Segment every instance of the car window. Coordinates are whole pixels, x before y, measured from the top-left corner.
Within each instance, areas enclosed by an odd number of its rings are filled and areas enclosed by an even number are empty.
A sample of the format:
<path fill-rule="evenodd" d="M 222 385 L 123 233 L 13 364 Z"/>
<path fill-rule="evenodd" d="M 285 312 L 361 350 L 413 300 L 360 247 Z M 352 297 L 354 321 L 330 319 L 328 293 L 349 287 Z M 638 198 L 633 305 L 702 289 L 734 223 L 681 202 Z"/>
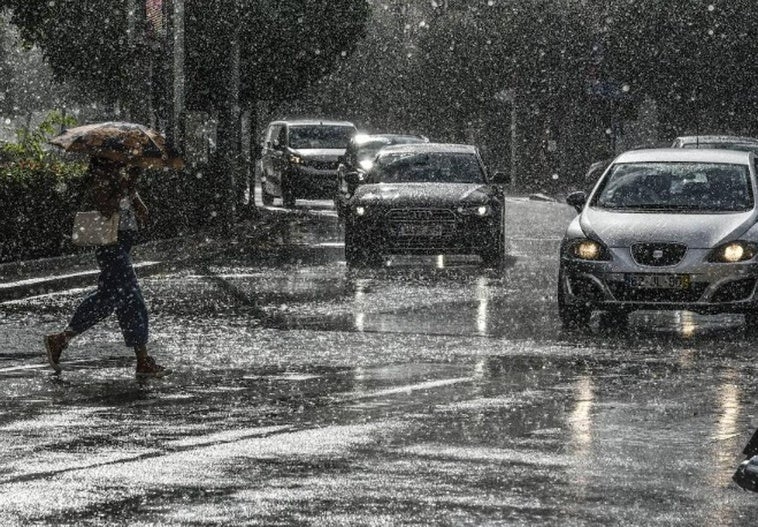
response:
<path fill-rule="evenodd" d="M 614 165 L 603 180 L 601 186 L 593 199 L 592 205 L 601 208 L 633 210 L 677 210 L 693 212 L 721 212 L 744 211 L 752 209 L 754 200 L 749 169 L 747 165 L 711 163 L 655 162 L 657 163 L 625 163 Z"/>
<path fill-rule="evenodd" d="M 382 155 L 377 159 L 371 174 L 371 182 L 399 183 L 420 182 L 451 183 L 484 183 L 486 179 L 480 163 L 475 155 L 462 153 L 408 153 L 404 152 Z"/>
<path fill-rule="evenodd" d="M 352 136 L 356 133 L 353 128 L 346 126 L 310 125 L 291 126 L 289 132 L 289 147 L 296 149 L 346 149 Z"/>

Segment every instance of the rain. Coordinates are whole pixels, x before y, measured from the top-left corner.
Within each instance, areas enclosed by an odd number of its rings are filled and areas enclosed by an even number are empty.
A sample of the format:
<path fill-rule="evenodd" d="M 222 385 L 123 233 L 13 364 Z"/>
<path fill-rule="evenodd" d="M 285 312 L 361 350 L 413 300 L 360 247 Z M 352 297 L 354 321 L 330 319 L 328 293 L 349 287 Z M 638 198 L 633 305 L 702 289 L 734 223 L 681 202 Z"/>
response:
<path fill-rule="evenodd" d="M 0 525 L 576 525 L 742 526 L 758 523 L 758 384 L 754 359 L 758 322 L 758 46 L 758 6 L 746 0 L 258 0 L 0 1 Z"/>

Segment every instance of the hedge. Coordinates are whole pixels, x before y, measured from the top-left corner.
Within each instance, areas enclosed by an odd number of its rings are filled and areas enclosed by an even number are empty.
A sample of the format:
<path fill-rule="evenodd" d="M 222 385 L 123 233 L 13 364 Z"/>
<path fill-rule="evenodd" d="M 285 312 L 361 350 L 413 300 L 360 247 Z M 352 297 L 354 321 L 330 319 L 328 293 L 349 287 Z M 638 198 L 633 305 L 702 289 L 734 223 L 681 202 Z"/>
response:
<path fill-rule="evenodd" d="M 49 257 L 83 251 L 72 245 L 70 236 L 74 215 L 82 201 L 83 179 L 87 165 L 75 162 L 19 160 L 0 165 L 0 262 Z M 180 236 L 212 225 L 219 215 L 212 212 L 219 209 L 218 192 L 207 171 L 197 167 L 183 172 L 167 171 L 146 171 L 141 179 L 140 193 L 151 212 L 151 223 L 141 234 L 143 240 Z"/>

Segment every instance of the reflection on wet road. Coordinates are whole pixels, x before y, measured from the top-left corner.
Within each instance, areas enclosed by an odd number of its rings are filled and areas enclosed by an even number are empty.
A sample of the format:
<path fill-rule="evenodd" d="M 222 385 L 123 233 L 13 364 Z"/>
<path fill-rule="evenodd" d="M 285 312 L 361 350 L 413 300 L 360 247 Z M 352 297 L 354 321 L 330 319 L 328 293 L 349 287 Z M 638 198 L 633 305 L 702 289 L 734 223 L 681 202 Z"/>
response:
<path fill-rule="evenodd" d="M 175 368 L 177 374 L 161 382 L 137 382 L 131 377 L 133 362 L 118 341 L 115 320 L 93 330 L 67 349 L 62 377 L 50 377 L 41 362 L 37 336 L 61 323 L 82 292 L 72 291 L 3 304 L 0 313 L 5 348 L 0 354 L 0 524 L 71 524 L 434 525 L 753 525 L 758 519 L 755 496 L 738 490 L 728 482 L 754 425 L 756 393 L 754 343 L 744 340 L 741 317 L 704 317 L 683 313 L 637 313 L 623 332 L 594 323 L 590 335 L 562 334 L 555 310 L 556 249 L 560 230 L 571 214 L 557 204 L 513 202 L 510 261 L 503 271 L 485 270 L 472 258 L 394 258 L 384 268 L 348 272 L 333 245 L 340 232 L 330 218 L 314 228 L 294 223 L 285 247 L 237 250 L 225 259 L 142 280 L 151 313 L 155 353 Z"/>

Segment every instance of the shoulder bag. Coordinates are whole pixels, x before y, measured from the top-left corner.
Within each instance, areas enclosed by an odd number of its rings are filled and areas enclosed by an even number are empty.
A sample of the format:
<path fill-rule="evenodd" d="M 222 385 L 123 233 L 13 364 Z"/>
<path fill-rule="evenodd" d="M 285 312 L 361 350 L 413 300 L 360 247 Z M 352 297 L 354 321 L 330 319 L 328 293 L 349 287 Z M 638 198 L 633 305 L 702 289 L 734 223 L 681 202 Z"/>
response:
<path fill-rule="evenodd" d="M 72 234 L 72 241 L 75 246 L 95 246 L 112 245 L 118 243 L 119 213 L 114 213 L 110 216 L 105 216 L 95 209 L 91 211 L 81 211 L 76 213 L 74 220 L 74 224 Z"/>

